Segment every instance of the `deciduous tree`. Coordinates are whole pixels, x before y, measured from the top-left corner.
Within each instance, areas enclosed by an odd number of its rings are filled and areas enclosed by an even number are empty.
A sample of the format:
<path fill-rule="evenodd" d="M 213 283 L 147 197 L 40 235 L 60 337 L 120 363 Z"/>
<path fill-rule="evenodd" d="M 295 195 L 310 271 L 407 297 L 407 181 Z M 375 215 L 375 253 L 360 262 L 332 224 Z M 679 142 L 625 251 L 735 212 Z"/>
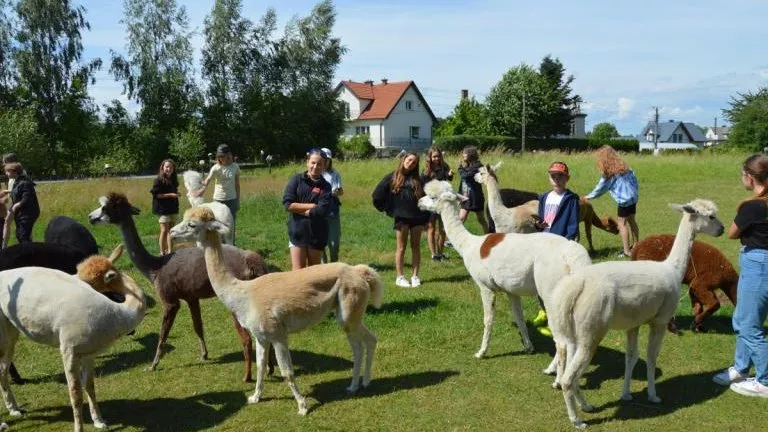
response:
<path fill-rule="evenodd" d="M 729 136 L 729 145 L 745 148 L 755 151 L 761 151 L 768 146 L 768 87 L 762 87 L 755 93 L 750 92 L 740 93 L 731 100 L 729 109 L 723 110 L 724 115 L 732 124 Z"/>

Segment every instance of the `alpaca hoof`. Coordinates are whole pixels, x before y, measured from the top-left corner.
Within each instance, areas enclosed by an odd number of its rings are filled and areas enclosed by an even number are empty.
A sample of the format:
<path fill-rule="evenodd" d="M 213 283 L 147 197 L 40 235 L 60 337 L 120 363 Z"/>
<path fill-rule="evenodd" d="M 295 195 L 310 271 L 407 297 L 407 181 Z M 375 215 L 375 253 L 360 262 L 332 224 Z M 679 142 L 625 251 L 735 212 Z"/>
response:
<path fill-rule="evenodd" d="M 585 429 L 587 428 L 587 424 L 583 421 L 579 420 L 575 421 L 572 421 L 572 424 L 574 428 L 579 429 Z"/>
<path fill-rule="evenodd" d="M 542 369 L 542 371 L 543 374 L 551 376 L 556 374 L 556 367 L 554 368 L 549 367 Z"/>
<path fill-rule="evenodd" d="M 156 370 L 156 366 L 157 365 L 153 364 L 149 366 L 148 366 L 145 368 L 144 369 L 145 372 L 149 372 L 154 371 Z"/>
<path fill-rule="evenodd" d="M 101 421 L 94 421 L 94 427 L 98 429 L 103 429 L 107 428 L 107 424 L 105 422 Z"/>
<path fill-rule="evenodd" d="M 525 353 L 528 354 L 533 354 L 535 351 L 534 347 L 530 346 L 532 347 L 526 347 L 524 350 Z"/>
<path fill-rule="evenodd" d="M 357 386 L 350 386 L 346 388 L 347 393 L 350 394 L 355 394 L 357 391 L 359 387 Z"/>
<path fill-rule="evenodd" d="M 301 406 L 300 404 L 297 414 L 301 416 L 306 416 L 308 412 L 308 409 L 306 405 L 306 402 L 304 402 Z"/>
<path fill-rule="evenodd" d="M 558 381 L 553 381 L 551 385 L 552 388 L 556 390 L 561 390 L 562 388 L 562 387 Z"/>
<path fill-rule="evenodd" d="M 9 415 L 13 417 L 17 417 L 22 415 L 24 412 L 22 409 L 18 408 L 11 408 L 13 409 L 9 409 Z"/>
<path fill-rule="evenodd" d="M 250 376 L 246 376 L 241 380 L 245 383 L 252 383 L 253 381 L 252 377 Z"/>
<path fill-rule="evenodd" d="M 649 394 L 648 399 L 649 401 L 657 404 L 662 402 L 661 398 L 660 398 L 657 396 L 650 396 Z"/>
<path fill-rule="evenodd" d="M 260 398 L 260 396 L 254 395 L 250 395 L 247 400 L 248 404 L 255 404 L 259 402 Z"/>
<path fill-rule="evenodd" d="M 480 351 L 479 351 L 474 354 L 474 358 L 478 359 L 482 359 L 484 357 L 485 353 L 486 352 L 482 350 Z"/>
<path fill-rule="evenodd" d="M 203 361 L 207 361 L 208 359 L 208 355 L 207 353 L 200 355 L 200 360 Z"/>
<path fill-rule="evenodd" d="M 621 400 L 626 401 L 631 401 L 633 400 L 633 396 L 630 394 L 622 394 L 620 398 Z"/>
<path fill-rule="evenodd" d="M 691 327 L 691 330 L 696 333 L 701 333 L 706 332 L 705 328 L 704 328 L 703 324 L 699 323 L 699 324 L 694 323 Z"/>

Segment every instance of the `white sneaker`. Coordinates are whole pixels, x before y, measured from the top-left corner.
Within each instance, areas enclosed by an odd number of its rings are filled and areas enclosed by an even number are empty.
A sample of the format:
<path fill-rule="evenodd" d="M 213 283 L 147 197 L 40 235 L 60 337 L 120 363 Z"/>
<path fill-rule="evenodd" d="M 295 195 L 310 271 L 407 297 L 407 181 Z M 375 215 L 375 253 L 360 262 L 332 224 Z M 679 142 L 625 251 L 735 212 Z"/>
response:
<path fill-rule="evenodd" d="M 419 277 L 414 275 L 414 276 L 411 277 L 410 286 L 413 287 L 417 287 L 421 285 L 421 282 Z"/>
<path fill-rule="evenodd" d="M 396 279 L 395 284 L 400 287 L 406 288 L 410 288 L 412 286 L 411 285 L 407 279 L 403 276 L 398 276 Z"/>
<path fill-rule="evenodd" d="M 728 386 L 734 383 L 738 383 L 746 380 L 748 376 L 742 374 L 732 366 L 726 370 L 720 373 L 716 374 L 713 378 L 713 382 L 720 385 L 724 386 Z"/>
<path fill-rule="evenodd" d="M 747 396 L 759 397 L 768 398 L 768 387 L 762 384 L 754 378 L 749 378 L 739 382 L 735 382 L 730 385 L 731 390 L 735 391 L 737 393 Z"/>

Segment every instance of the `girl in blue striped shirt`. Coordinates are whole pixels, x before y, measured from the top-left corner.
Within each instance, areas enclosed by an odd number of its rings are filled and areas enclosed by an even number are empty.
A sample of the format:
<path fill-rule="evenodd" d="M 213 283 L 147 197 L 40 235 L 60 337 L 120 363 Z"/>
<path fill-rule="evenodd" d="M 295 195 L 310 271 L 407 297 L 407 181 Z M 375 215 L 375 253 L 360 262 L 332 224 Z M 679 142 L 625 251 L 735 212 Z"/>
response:
<path fill-rule="evenodd" d="M 639 239 L 639 229 L 635 218 L 637 201 L 639 196 L 638 188 L 638 181 L 632 169 L 626 164 L 612 147 L 605 145 L 596 151 L 596 166 L 601 173 L 601 177 L 592 192 L 584 197 L 588 200 L 596 198 L 609 191 L 611 196 L 618 204 L 618 227 L 624 250 L 617 255 L 620 257 L 627 257 L 631 255 L 631 248 Z M 632 240 L 631 247 L 627 225 L 631 228 Z"/>

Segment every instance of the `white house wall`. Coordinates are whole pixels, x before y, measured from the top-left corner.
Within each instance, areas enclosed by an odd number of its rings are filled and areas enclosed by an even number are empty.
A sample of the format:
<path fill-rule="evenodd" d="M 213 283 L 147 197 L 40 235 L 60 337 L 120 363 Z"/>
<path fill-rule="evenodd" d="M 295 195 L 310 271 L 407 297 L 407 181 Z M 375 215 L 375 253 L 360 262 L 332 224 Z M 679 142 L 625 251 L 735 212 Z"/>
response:
<path fill-rule="evenodd" d="M 346 86 L 342 86 L 339 92 L 338 99 L 348 104 L 350 108 L 349 119 L 356 119 L 360 114 L 368 105 L 371 102 L 368 100 L 361 100 L 356 97 Z"/>
<path fill-rule="evenodd" d="M 369 133 L 370 141 L 373 146 L 378 148 L 383 146 L 382 129 L 383 131 L 383 120 L 357 120 L 345 122 L 345 128 L 342 135 L 346 138 L 356 135 L 357 127 L 369 127 Z"/>
<path fill-rule="evenodd" d="M 432 118 L 413 87 L 409 87 L 388 117 L 384 122 L 384 133 L 382 139 L 383 147 L 400 147 L 404 148 L 421 147 L 426 147 L 430 145 L 432 141 Z M 410 129 L 413 126 L 419 127 L 419 140 L 411 140 Z M 411 101 L 411 110 L 406 109 L 407 101 Z"/>

